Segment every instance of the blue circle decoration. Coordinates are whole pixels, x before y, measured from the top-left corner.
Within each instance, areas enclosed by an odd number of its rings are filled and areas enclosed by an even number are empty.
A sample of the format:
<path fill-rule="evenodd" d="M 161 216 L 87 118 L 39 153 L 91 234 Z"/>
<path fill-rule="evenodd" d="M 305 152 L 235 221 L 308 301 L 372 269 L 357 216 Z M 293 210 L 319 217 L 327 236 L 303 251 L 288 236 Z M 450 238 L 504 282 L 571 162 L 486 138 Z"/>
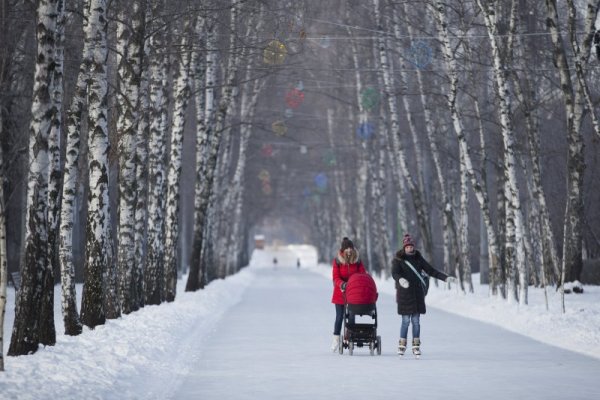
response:
<path fill-rule="evenodd" d="M 364 122 L 359 125 L 359 126 L 356 131 L 357 134 L 359 138 L 363 140 L 367 140 L 371 138 L 374 133 L 374 127 L 372 123 L 368 122 Z"/>
<path fill-rule="evenodd" d="M 324 173 L 320 173 L 315 176 L 314 180 L 315 184 L 319 190 L 325 190 L 327 187 L 328 180 L 326 174 Z"/>
<path fill-rule="evenodd" d="M 424 41 L 418 41 L 413 43 L 408 51 L 408 56 L 407 60 L 418 68 L 423 69 L 432 62 L 432 50 Z"/>

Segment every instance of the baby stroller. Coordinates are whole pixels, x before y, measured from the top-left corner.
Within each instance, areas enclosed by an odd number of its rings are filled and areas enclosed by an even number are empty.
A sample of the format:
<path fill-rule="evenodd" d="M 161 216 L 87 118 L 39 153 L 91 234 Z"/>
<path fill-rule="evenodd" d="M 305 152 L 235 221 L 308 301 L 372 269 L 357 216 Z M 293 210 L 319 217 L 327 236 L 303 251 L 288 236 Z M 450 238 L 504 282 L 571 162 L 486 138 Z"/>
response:
<path fill-rule="evenodd" d="M 376 301 L 378 297 L 377 289 L 375 283 L 370 275 L 366 274 L 354 274 L 348 280 L 344 294 L 345 300 L 343 328 L 343 338 L 339 342 L 339 354 L 343 354 L 344 348 L 347 348 L 350 355 L 353 355 L 354 346 L 361 347 L 365 345 L 369 346 L 370 354 L 374 356 L 375 350 L 379 356 L 381 353 L 381 338 L 377 334 L 377 316 Z M 356 316 L 366 316 L 372 317 L 373 323 L 355 323 Z"/>

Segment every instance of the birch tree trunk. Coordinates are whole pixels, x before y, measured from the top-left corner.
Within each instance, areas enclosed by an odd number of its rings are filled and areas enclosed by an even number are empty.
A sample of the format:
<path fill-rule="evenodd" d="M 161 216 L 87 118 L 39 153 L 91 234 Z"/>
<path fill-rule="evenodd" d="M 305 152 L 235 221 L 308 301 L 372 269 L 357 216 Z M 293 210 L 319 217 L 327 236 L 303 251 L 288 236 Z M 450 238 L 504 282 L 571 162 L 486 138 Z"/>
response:
<path fill-rule="evenodd" d="M 119 21 L 117 27 L 117 53 L 118 75 L 117 105 L 118 109 L 117 130 L 119 158 L 119 185 L 118 234 L 117 268 L 119 285 L 118 289 L 120 305 L 123 313 L 128 314 L 134 310 L 135 293 L 134 269 L 136 264 L 135 241 L 136 177 L 136 132 L 138 124 L 138 118 L 143 40 L 143 17 L 145 11 L 142 7 L 141 0 L 133 0 L 129 5 L 131 12 L 127 12 L 123 5 L 119 15 Z M 123 21 L 131 20 L 131 27 Z"/>
<path fill-rule="evenodd" d="M 0 372 L 4 370 L 4 325 L 7 300 L 7 289 L 8 277 L 7 258 L 6 235 L 5 195 L 4 194 L 5 169 L 4 162 L 4 152 L 0 149 Z M 0 110 L 0 137 L 3 136 L 3 114 Z"/>
<path fill-rule="evenodd" d="M 177 246 L 179 238 L 180 181 L 182 165 L 181 158 L 183 147 L 183 136 L 185 124 L 185 117 L 191 92 L 190 82 L 191 52 L 189 48 L 189 28 L 191 21 L 187 17 L 183 29 L 180 48 L 181 53 L 178 75 L 175 85 L 173 119 L 171 134 L 169 165 L 167 179 L 167 196 L 165 230 L 165 245 L 164 258 L 165 280 L 165 295 L 166 301 L 170 302 L 174 300 L 176 295 L 177 273 Z"/>
<path fill-rule="evenodd" d="M 168 59 L 165 53 L 166 43 L 164 27 L 154 33 L 150 40 L 150 88 L 150 131 L 149 160 L 148 215 L 146 267 L 144 276 L 145 284 L 145 304 L 155 305 L 160 304 L 165 295 L 162 291 L 164 276 L 164 240 L 165 179 L 166 130 L 167 120 L 166 109 L 169 95 L 166 91 L 167 75 L 167 65 Z"/>
<path fill-rule="evenodd" d="M 195 291 L 203 287 L 202 277 L 200 270 L 200 262 L 204 236 L 204 226 L 206 222 L 206 217 L 208 202 L 208 163 L 210 144 L 210 140 L 214 133 L 215 93 L 217 60 L 216 37 L 216 25 L 211 22 L 206 24 L 207 29 L 206 36 L 206 61 L 204 91 L 199 90 L 202 64 L 197 63 L 196 76 L 196 104 L 197 132 L 196 155 L 196 174 L 194 204 L 194 235 L 190 265 L 190 271 L 186 285 L 186 291 Z M 197 30 L 197 34 L 203 35 L 203 30 Z"/>
<path fill-rule="evenodd" d="M 457 253 L 459 248 L 457 241 L 457 233 L 455 213 L 448 195 L 447 184 L 444 174 L 439 150 L 434 129 L 435 126 L 430 103 L 426 96 L 426 91 L 421 68 L 417 68 L 416 72 L 421 104 L 424 111 L 424 124 L 428 139 L 435 170 L 436 178 L 440 188 L 444 250 L 444 265 L 449 268 L 453 263 L 453 255 Z M 416 37 L 412 24 L 407 24 L 408 33 L 410 37 Z M 404 15 L 409 16 L 409 7 L 404 1 L 402 4 Z M 397 12 L 394 8 L 394 18 L 396 25 L 399 25 Z"/>
<path fill-rule="evenodd" d="M 37 49 L 33 91 L 32 114 L 29 132 L 29 160 L 24 247 L 21 265 L 21 287 L 16 296 L 15 319 L 8 355 L 23 355 L 36 352 L 44 334 L 43 344 L 55 344 L 47 336 L 48 332 L 41 333 L 40 327 L 50 323 L 44 318 L 54 318 L 47 309 L 41 315 L 42 301 L 43 297 L 49 296 L 45 282 L 48 273 L 52 276 L 51 266 L 48 266 L 48 225 L 49 135 L 51 128 L 53 109 L 53 77 L 55 65 L 57 33 L 57 23 L 59 16 L 59 0 L 40 0 L 37 9 Z M 48 328 L 54 328 L 53 321 Z"/>
<path fill-rule="evenodd" d="M 431 236 L 429 232 L 428 212 L 423 201 L 420 191 L 408 170 L 405 150 L 400 139 L 400 130 L 397 103 L 393 88 L 394 83 L 391 76 L 387 53 L 387 46 L 384 36 L 380 33 L 377 38 L 377 42 L 384 86 L 384 90 L 387 100 L 389 109 L 391 126 L 390 133 L 394 152 L 394 156 L 402 174 L 402 182 L 398 182 L 398 184 L 406 183 L 413 199 L 417 220 L 420 228 L 423 240 L 425 258 L 431 259 L 432 248 L 429 239 Z M 383 32 L 383 28 L 381 14 L 379 4 L 379 0 L 373 0 L 376 24 L 380 32 Z"/>
<path fill-rule="evenodd" d="M 82 333 L 82 326 L 77 308 L 75 280 L 75 267 L 73 261 L 73 236 L 76 202 L 78 193 L 79 167 L 78 168 L 80 153 L 82 116 L 87 103 L 86 99 L 88 87 L 89 75 L 92 63 L 91 54 L 91 41 L 84 39 L 83 53 L 76 84 L 70 108 L 67 114 L 67 137 L 63 177 L 62 200 L 60 215 L 60 228 L 59 255 L 61 270 L 61 291 L 62 295 L 61 302 L 65 334 L 74 336 Z M 84 13 L 83 23 L 85 33 L 89 28 L 90 2 L 86 1 L 83 7 Z"/>
<path fill-rule="evenodd" d="M 240 6 L 243 0 L 232 0 L 229 30 L 230 28 L 229 55 L 226 72 L 227 76 L 222 91 L 218 109 L 216 111 L 216 119 L 214 132 L 210 138 L 208 156 L 206 166 L 206 174 L 201 197 L 201 201 L 206 203 L 201 205 L 200 214 L 206 215 L 206 211 L 211 205 L 211 198 L 213 198 L 214 181 L 221 138 L 223 132 L 225 127 L 225 121 L 230 110 L 234 85 L 240 58 L 236 46 L 237 20 Z M 207 261 L 207 257 L 200 257 L 200 265 L 199 284 L 201 288 L 206 282 L 202 274 L 208 268 Z M 208 69 L 207 67 L 207 87 L 208 85 Z M 206 241 L 201 245 L 206 247 Z M 208 110 L 208 97 L 207 99 L 207 112 Z M 200 218 L 204 220 L 205 216 Z M 201 238 L 199 241 L 204 242 Z"/>
<path fill-rule="evenodd" d="M 240 238 L 241 228 L 243 220 L 242 208 L 245 189 L 245 183 L 243 179 L 246 167 L 248 142 L 252 133 L 252 122 L 253 122 L 259 95 L 266 84 L 266 78 L 258 79 L 256 77 L 250 88 L 250 84 L 246 84 L 242 93 L 241 106 L 241 118 L 239 154 L 236 169 L 232 183 L 235 192 L 234 197 L 233 224 L 229 243 L 231 243 L 232 248 L 229 253 L 231 256 L 228 261 L 228 272 L 232 273 L 238 270 L 241 265 L 241 252 L 245 244 Z M 252 64 L 249 62 L 246 72 L 245 82 L 249 82 L 251 78 Z"/>
<path fill-rule="evenodd" d="M 575 86 L 571 79 L 570 71 L 562 35 L 560 31 L 556 0 L 546 0 L 547 12 L 546 24 L 549 29 L 554 47 L 554 60 L 558 70 L 561 83 L 562 92 L 565 103 L 568 151 L 567 156 L 567 198 L 564 221 L 561 287 L 564 294 L 564 284 L 578 279 L 582 268 L 582 229 L 583 207 L 583 174 L 585 167 L 583 148 L 583 141 L 580 130 L 583 108 L 580 92 Z"/>
<path fill-rule="evenodd" d="M 508 193 L 506 229 L 506 266 L 507 270 L 517 269 L 518 273 L 519 293 L 518 299 L 520 304 L 526 304 L 528 284 L 527 279 L 527 267 L 525 259 L 523 228 L 523 218 L 517 181 L 515 161 L 515 144 L 514 133 L 511 120 L 511 108 L 509 88 L 505 71 L 507 67 L 502 59 L 500 46 L 497 40 L 498 30 L 496 24 L 498 19 L 494 11 L 494 4 L 486 0 L 476 0 L 483 14 L 486 27 L 492 50 L 494 69 L 494 74 L 498 93 L 500 120 L 503 139 L 505 156 L 504 156 L 507 187 Z M 511 59 L 512 49 L 507 46 L 505 58 Z M 508 39 L 511 44 L 513 36 L 511 32 Z M 515 0 L 513 0 L 511 9 L 515 9 Z M 513 298 L 509 295 L 508 300 Z"/>
<path fill-rule="evenodd" d="M 91 328 L 104 323 L 106 317 L 115 318 L 120 315 L 114 279 L 115 271 L 115 261 L 111 230 L 109 195 L 109 169 L 108 156 L 109 146 L 107 120 L 108 103 L 107 98 L 108 83 L 107 78 L 107 4 L 106 0 L 90 0 L 90 18 L 86 38 L 90 42 L 92 61 L 89 78 L 90 82 L 88 97 L 88 125 L 89 129 L 88 142 L 88 161 L 89 179 L 88 212 L 86 227 L 86 254 L 84 268 L 86 278 L 83 287 L 81 317 L 82 323 Z"/>
<path fill-rule="evenodd" d="M 426 202 L 425 185 L 424 176 L 425 164 L 423 158 L 414 117 L 411 108 L 408 95 L 401 96 L 403 108 L 405 112 L 408 124 L 410 136 L 414 147 L 414 153 L 416 166 L 410 176 L 416 176 L 416 182 L 409 184 L 411 195 L 417 194 L 415 201 L 415 207 L 422 237 L 424 254 L 426 259 L 432 260 L 433 256 L 433 239 L 432 239 L 429 216 L 429 207 Z M 396 84 L 401 87 L 404 92 L 408 94 L 408 84 L 407 69 L 403 58 L 400 58 L 400 65 L 398 71 L 399 79 Z M 392 12 L 392 26 L 397 43 L 401 42 L 402 37 L 396 9 L 394 8 Z"/>
<path fill-rule="evenodd" d="M 476 176 L 474 170 L 461 120 L 462 116 L 460 105 L 457 101 L 458 85 L 458 78 L 456 60 L 453 55 L 453 51 L 449 41 L 448 27 L 445 12 L 445 3 L 441 1 L 436 1 L 434 5 L 433 11 L 437 26 L 442 52 L 446 66 L 446 70 L 450 83 L 450 87 L 446 96 L 448 107 L 452 117 L 453 127 L 462 151 L 464 165 L 469 176 L 471 184 L 480 205 L 487 232 L 489 246 L 490 266 L 491 273 L 494 274 L 498 267 L 499 263 L 499 250 L 496 235 L 492 224 L 487 193 L 483 189 Z M 493 289 L 492 290 L 494 296 L 497 292 Z"/>
<path fill-rule="evenodd" d="M 367 237 L 370 233 L 366 227 L 367 213 L 367 197 L 368 159 L 367 142 L 368 138 L 361 140 L 359 155 L 358 178 L 356 194 L 357 196 L 357 215 L 356 240 L 360 243 L 364 243 L 366 249 Z M 355 40 L 350 39 L 354 72 L 355 70 L 356 100 L 359 111 L 358 124 L 368 123 L 367 113 L 364 107 L 361 96 L 363 92 L 362 79 L 360 68 L 357 45 Z M 349 28 L 345 28 L 348 36 L 353 37 L 353 31 Z M 364 258 L 369 265 L 370 261 L 367 251 Z M 346 18 L 349 19 L 348 13 Z"/>
<path fill-rule="evenodd" d="M 61 175 L 62 175 L 60 158 L 61 154 L 63 87 L 64 37 L 65 14 L 64 9 L 64 0 L 57 0 L 57 16 L 55 40 L 55 52 L 52 88 L 51 92 L 53 105 L 51 126 L 48 140 L 49 150 L 48 214 L 48 247 L 47 272 L 44 278 L 44 294 L 42 299 L 40 329 L 40 343 L 54 345 L 56 338 L 54 319 L 54 274 L 60 270 L 58 255 L 58 218 L 60 211 Z"/>
<path fill-rule="evenodd" d="M 147 40 L 142 40 L 142 58 L 138 122 L 135 134 L 135 161 L 136 205 L 134 213 L 134 241 L 135 263 L 133 269 L 133 280 L 134 284 L 132 305 L 132 311 L 144 306 L 145 302 L 145 266 L 147 243 L 148 167 L 148 145 L 150 137 L 149 120 L 150 109 L 149 88 L 150 70 L 148 60 L 149 52 Z M 146 2 L 145 25 L 151 17 L 150 3 Z"/>
<path fill-rule="evenodd" d="M 338 167 L 333 173 L 333 185 L 335 189 L 336 219 L 339 222 L 335 224 L 335 237 L 339 238 L 344 237 L 351 236 L 351 230 L 346 209 L 346 201 L 344 198 L 344 194 L 341 188 L 341 181 L 343 178 L 339 170 L 339 164 Z M 328 107 L 327 112 L 327 128 L 330 150 L 335 152 L 333 118 L 334 110 Z"/>

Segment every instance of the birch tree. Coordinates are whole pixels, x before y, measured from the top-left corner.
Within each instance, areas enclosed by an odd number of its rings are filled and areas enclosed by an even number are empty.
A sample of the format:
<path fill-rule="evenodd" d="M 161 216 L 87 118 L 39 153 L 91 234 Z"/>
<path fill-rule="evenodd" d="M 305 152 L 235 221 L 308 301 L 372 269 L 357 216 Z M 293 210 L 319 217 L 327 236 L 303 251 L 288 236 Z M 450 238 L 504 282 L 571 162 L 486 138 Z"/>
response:
<path fill-rule="evenodd" d="M 148 66 L 149 50 L 147 40 L 143 40 L 142 45 L 142 67 L 140 82 L 139 105 L 138 123 L 135 134 L 135 162 L 136 204 L 134 212 L 134 242 L 135 262 L 132 273 L 133 285 L 133 292 L 132 311 L 145 305 L 145 266 L 147 234 L 148 166 L 148 145 L 150 136 L 149 125 L 150 104 L 149 89 L 150 70 Z M 150 2 L 146 2 L 145 22 L 151 18 Z"/>
<path fill-rule="evenodd" d="M 191 62 L 191 51 L 189 47 L 189 27 L 194 23 L 186 17 L 181 35 L 180 48 L 181 52 L 178 69 L 178 76 L 175 83 L 174 96 L 173 122 L 171 132 L 170 153 L 167 180 L 167 189 L 165 235 L 164 267 L 165 273 L 165 292 L 166 300 L 170 302 L 175 299 L 177 278 L 177 256 L 176 252 L 179 235 L 179 215 L 180 181 L 182 165 L 181 160 L 181 154 L 183 147 L 183 137 L 185 122 L 185 116 L 191 92 L 190 74 Z"/>
<path fill-rule="evenodd" d="M 42 297 L 47 296 L 45 283 L 46 275 L 53 273 L 47 263 L 48 259 L 47 241 L 48 237 L 48 200 L 49 158 L 48 148 L 54 104 L 52 95 L 57 39 L 56 33 L 59 16 L 59 0 L 39 0 L 36 17 L 37 23 L 36 39 L 37 43 L 36 61 L 31 112 L 32 116 L 29 131 L 29 170 L 28 174 L 24 250 L 20 269 L 21 275 L 21 287 L 16 296 L 15 319 L 8 355 L 21 355 L 36 352 L 40 342 L 50 345 L 55 344 L 50 336 L 53 332 L 44 332 L 44 338 L 39 328 L 46 323 L 43 318 L 52 317 L 47 311 L 42 316 L 39 311 L 42 307 Z M 48 327 L 52 329 L 54 325 L 49 323 Z"/>
<path fill-rule="evenodd" d="M 135 0 L 127 4 L 129 12 L 125 9 L 126 5 L 122 3 L 119 13 L 119 21 L 117 27 L 117 63 L 118 67 L 117 114 L 117 129 L 119 160 L 119 189 L 117 266 L 119 287 L 118 293 L 122 312 L 128 314 L 136 308 L 134 270 L 136 266 L 135 241 L 135 213 L 137 189 L 136 184 L 136 132 L 138 124 L 140 88 L 142 61 L 144 15 L 145 9 L 142 0 Z"/>
<path fill-rule="evenodd" d="M 196 25 L 195 33 L 198 40 L 206 42 L 206 56 L 202 57 L 198 52 L 194 52 L 194 75 L 196 115 L 196 160 L 194 206 L 194 234 L 188 279 L 186 283 L 186 291 L 194 291 L 201 288 L 200 275 L 200 258 L 202 246 L 204 224 L 206 215 L 204 196 L 203 192 L 205 185 L 204 178 L 206 173 L 209 136 L 213 129 L 214 101 L 214 89 L 216 77 L 216 61 L 217 53 L 216 49 L 215 22 L 206 20 L 204 26 Z"/>
<path fill-rule="evenodd" d="M 111 231 L 109 190 L 108 152 L 109 148 L 107 118 L 108 105 L 107 98 L 108 81 L 107 76 L 107 4 L 106 0 L 90 0 L 90 18 L 86 33 L 85 40 L 90 41 L 92 62 L 89 76 L 90 82 L 87 99 L 89 108 L 88 117 L 89 132 L 88 137 L 88 163 L 89 179 L 88 212 L 86 224 L 86 234 L 87 234 L 84 269 L 86 278 L 83 287 L 81 317 L 82 323 L 91 328 L 104 323 L 106 317 L 113 318 L 120 314 L 115 289 L 112 283 L 115 264 Z"/>
<path fill-rule="evenodd" d="M 7 297 L 8 270 L 7 265 L 6 230 L 5 205 L 4 182 L 4 153 L 0 148 L 0 372 L 4 370 L 4 326 Z M 0 139 L 3 135 L 3 114 L 0 110 Z"/>
<path fill-rule="evenodd" d="M 511 101 L 507 78 L 505 70 L 507 66 L 503 60 L 500 45 L 497 39 L 498 30 L 497 25 L 498 18 L 493 3 L 486 0 L 476 0 L 482 12 L 492 51 L 495 81 L 498 94 L 500 120 L 504 147 L 504 158 L 507 189 L 506 248 L 506 267 L 508 271 L 517 270 L 519 278 L 519 288 L 518 300 L 520 304 L 526 304 L 528 284 L 525 256 L 523 230 L 523 217 L 520 202 L 520 196 L 517 181 L 515 159 L 515 144 L 514 133 L 511 118 Z M 504 53 L 504 59 L 512 59 L 513 32 L 509 32 L 507 48 Z M 511 9 L 511 19 L 509 24 L 515 24 L 516 0 L 512 0 Z M 514 297 L 508 296 L 509 302 Z M 508 293 L 515 293 L 510 289 Z M 510 285 L 513 280 L 508 280 Z"/>
<path fill-rule="evenodd" d="M 568 58 L 560 25 L 556 0 L 546 0 L 547 17 L 546 22 L 553 43 L 554 61 L 559 74 L 563 98 L 565 103 L 566 123 L 566 131 L 568 147 L 567 156 L 567 198 L 565 211 L 563 237 L 563 251 L 561 285 L 563 291 L 565 283 L 578 280 L 582 267 L 582 236 L 583 202 L 583 174 L 585 166 L 583 150 L 583 141 L 580 128 L 583 117 L 584 106 L 582 80 L 578 84 L 572 80 Z M 568 2 L 569 6 L 567 31 L 571 33 L 571 39 L 575 42 L 575 11 L 572 2 Z M 586 66 L 590 48 L 588 46 L 588 51 L 584 48 L 581 53 L 587 56 L 575 62 L 582 67 Z M 588 16 L 593 22 L 592 15 L 597 13 L 597 4 L 594 11 L 594 1 L 589 0 Z M 593 24 L 586 26 L 585 37 L 589 37 L 587 29 L 592 29 Z"/>
<path fill-rule="evenodd" d="M 206 258 L 201 256 L 201 252 L 206 244 L 203 237 L 196 236 L 204 234 L 204 229 L 199 229 L 199 223 L 206 224 L 206 214 L 209 207 L 212 192 L 218 153 L 225 122 L 230 106 L 234 83 L 236 78 L 239 61 L 236 51 L 236 45 L 237 19 L 240 5 L 243 0 L 232 0 L 230 16 L 230 24 L 229 57 L 227 62 L 225 83 L 222 88 L 218 109 L 216 111 L 216 119 L 214 123 L 214 130 L 208 134 L 209 139 L 206 163 L 200 166 L 206 173 L 202 176 L 203 181 L 200 198 L 198 200 L 198 206 L 195 212 L 195 234 L 191 264 L 191 268 L 200 268 L 192 274 L 191 269 L 186 290 L 193 291 L 203 287 L 205 282 L 202 273 L 207 267 Z M 212 100 L 212 93 L 207 93 L 206 104 L 206 118 L 211 122 L 207 123 L 207 127 L 211 126 L 213 115 L 209 111 L 209 104 Z M 214 41 L 209 35 L 207 49 L 207 59 L 214 57 Z M 214 79 L 213 65 L 209 65 L 207 60 L 207 87 L 214 85 L 209 85 L 209 79 Z"/>
<path fill-rule="evenodd" d="M 77 185 L 79 177 L 79 162 L 81 139 L 82 116 L 87 104 L 86 100 L 89 78 L 92 61 L 91 54 L 92 44 L 90 40 L 84 40 L 82 60 L 80 63 L 78 75 L 70 107 L 67 113 L 67 122 L 66 126 L 67 136 L 63 174 L 62 200 L 60 213 L 59 242 L 59 256 L 61 271 L 61 302 L 65 335 L 79 335 L 82 331 L 82 326 L 77 308 L 75 280 L 75 268 L 73 260 L 73 234 L 75 213 L 76 209 L 75 205 L 77 194 Z M 84 14 L 83 23 L 84 32 L 89 31 L 90 2 L 86 1 L 83 7 Z"/>
<path fill-rule="evenodd" d="M 447 105 L 451 115 L 454 130 L 461 148 L 461 153 L 464 159 L 460 161 L 465 163 L 466 171 L 469 176 L 472 187 L 479 202 L 486 228 L 488 240 L 490 263 L 490 285 L 492 289 L 492 294 L 497 295 L 497 285 L 496 272 L 499 265 L 499 249 L 495 232 L 492 223 L 487 192 L 484 191 L 475 174 L 466 139 L 462 121 L 462 113 L 460 105 L 457 101 L 459 85 L 456 61 L 449 38 L 445 1 L 436 1 L 432 10 L 435 18 L 443 56 L 446 67 L 446 73 L 449 79 L 449 87 L 446 95 Z"/>
<path fill-rule="evenodd" d="M 158 29 L 150 39 L 150 79 L 149 83 L 150 99 L 150 139 L 148 159 L 149 164 L 148 209 L 148 222 L 146 264 L 144 279 L 145 283 L 145 304 L 160 304 L 165 296 L 162 291 L 164 276 L 164 242 L 165 178 L 165 169 L 167 113 L 166 109 L 168 100 L 167 83 L 168 58 L 166 54 L 166 30 L 164 26 Z M 162 11 L 161 6 L 157 12 Z"/>

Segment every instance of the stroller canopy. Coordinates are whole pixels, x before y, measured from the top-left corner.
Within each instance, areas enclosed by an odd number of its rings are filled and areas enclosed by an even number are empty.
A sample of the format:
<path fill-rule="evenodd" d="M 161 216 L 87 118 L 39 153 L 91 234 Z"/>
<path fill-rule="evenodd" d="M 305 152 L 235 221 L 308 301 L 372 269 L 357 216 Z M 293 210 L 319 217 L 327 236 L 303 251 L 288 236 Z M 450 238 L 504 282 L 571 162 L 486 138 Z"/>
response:
<path fill-rule="evenodd" d="M 378 297 L 376 285 L 374 281 L 370 275 L 365 273 L 356 273 L 351 275 L 347 283 L 345 294 L 346 294 L 346 302 L 349 304 L 374 304 Z"/>

